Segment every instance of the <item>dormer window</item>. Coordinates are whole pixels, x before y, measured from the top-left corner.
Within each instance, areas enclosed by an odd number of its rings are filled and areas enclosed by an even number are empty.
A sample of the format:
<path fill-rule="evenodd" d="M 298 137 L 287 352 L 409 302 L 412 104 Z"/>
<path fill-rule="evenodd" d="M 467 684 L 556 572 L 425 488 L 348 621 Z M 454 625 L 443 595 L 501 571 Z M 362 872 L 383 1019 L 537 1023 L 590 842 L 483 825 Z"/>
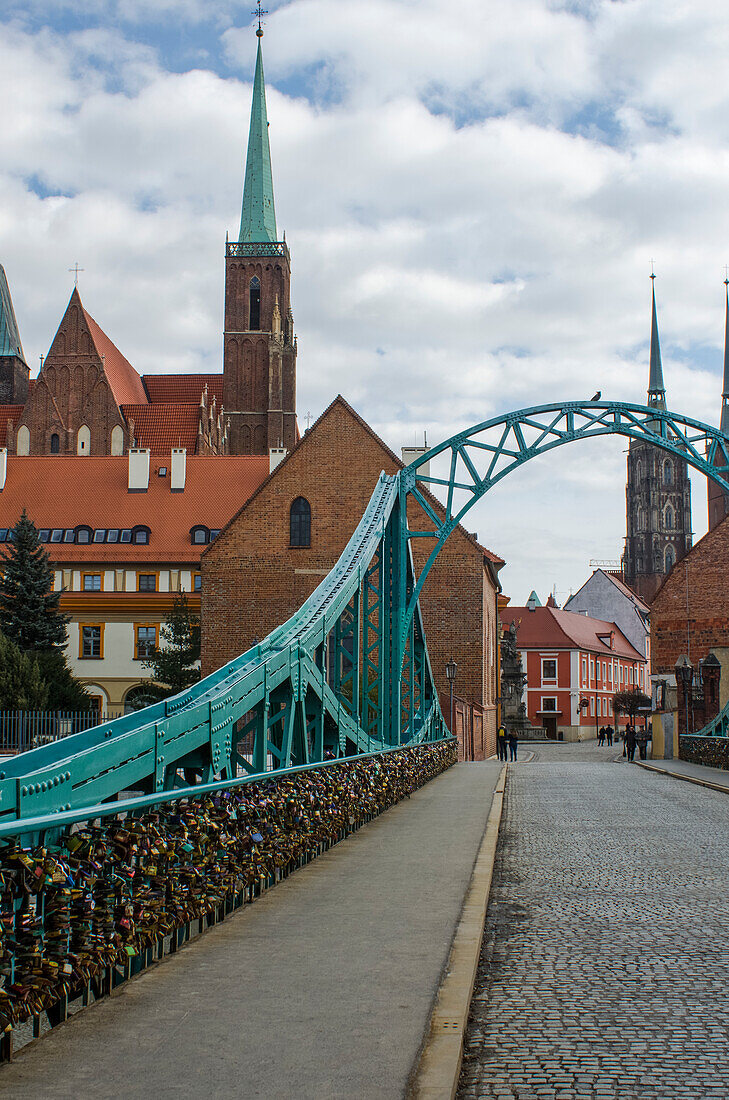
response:
<path fill-rule="evenodd" d="M 83 526 L 75 528 L 75 540 L 77 544 L 87 544 L 91 542 L 92 535 L 92 531 L 89 527 Z"/>
<path fill-rule="evenodd" d="M 137 526 L 132 531 L 132 543 L 138 545 L 146 545 L 149 543 L 150 533 L 150 529 L 145 526 Z"/>
<path fill-rule="evenodd" d="M 210 533 L 208 528 L 201 525 L 197 525 L 191 529 L 190 534 L 192 545 L 206 545 L 210 539 Z"/>

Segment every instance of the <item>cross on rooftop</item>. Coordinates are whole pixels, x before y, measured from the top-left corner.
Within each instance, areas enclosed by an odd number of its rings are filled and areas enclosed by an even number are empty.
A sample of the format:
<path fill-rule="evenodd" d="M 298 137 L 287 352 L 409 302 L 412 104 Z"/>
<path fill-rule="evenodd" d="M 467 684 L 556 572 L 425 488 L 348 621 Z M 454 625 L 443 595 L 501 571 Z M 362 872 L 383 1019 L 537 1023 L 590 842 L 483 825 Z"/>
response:
<path fill-rule="evenodd" d="M 262 17 L 268 13 L 267 10 L 262 8 L 261 0 L 258 0 L 257 7 L 252 13 L 258 20 L 257 36 L 261 38 L 263 34 L 262 25 Z"/>
<path fill-rule="evenodd" d="M 651 280 L 655 280 L 656 277 L 654 271 L 654 260 L 652 259 L 650 260 L 651 266 L 651 274 L 650 276 Z"/>
<path fill-rule="evenodd" d="M 78 285 L 78 276 L 79 272 L 83 272 L 85 269 L 79 267 L 78 262 L 76 262 L 73 268 L 67 270 L 74 275 L 74 286 L 77 287 Z"/>

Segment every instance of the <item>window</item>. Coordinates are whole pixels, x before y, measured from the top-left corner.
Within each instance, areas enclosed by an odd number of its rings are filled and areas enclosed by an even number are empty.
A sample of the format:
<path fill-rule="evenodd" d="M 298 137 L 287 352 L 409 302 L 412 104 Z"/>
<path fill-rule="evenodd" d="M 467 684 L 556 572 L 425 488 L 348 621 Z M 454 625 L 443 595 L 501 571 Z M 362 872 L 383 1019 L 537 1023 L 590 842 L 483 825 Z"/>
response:
<path fill-rule="evenodd" d="M 200 573 L 194 573 L 193 576 L 193 592 L 200 592 L 202 587 L 202 578 Z"/>
<path fill-rule="evenodd" d="M 58 454 L 60 451 L 60 439 L 58 433 L 54 433 L 51 435 L 50 446 L 50 450 L 51 454 Z"/>
<path fill-rule="evenodd" d="M 130 689 L 125 696 L 124 705 L 124 714 L 132 713 L 143 708 L 149 704 L 149 689 L 147 685 L 140 684 Z"/>
<path fill-rule="evenodd" d="M 550 658 L 542 658 L 542 681 L 557 680 L 557 663 L 556 659 Z"/>
<path fill-rule="evenodd" d="M 667 546 L 665 553 L 665 571 L 669 573 L 675 564 L 675 552 L 673 546 Z"/>
<path fill-rule="evenodd" d="M 631 666 L 629 670 L 629 681 L 630 685 L 633 685 L 633 667 Z"/>
<path fill-rule="evenodd" d="M 311 509 L 308 501 L 302 497 L 298 497 L 292 504 L 290 510 L 290 546 L 309 547 L 311 543 Z"/>
<path fill-rule="evenodd" d="M 668 505 L 665 511 L 665 526 L 667 530 L 672 530 L 674 527 L 674 512 L 672 507 Z"/>
<path fill-rule="evenodd" d="M 90 592 L 98 592 L 102 590 L 102 575 L 99 573 L 92 574 L 88 573 L 83 573 L 83 591 Z"/>
<path fill-rule="evenodd" d="M 75 532 L 75 541 L 79 544 L 88 544 L 91 542 L 92 532 L 90 528 L 86 527 L 78 527 Z"/>
<path fill-rule="evenodd" d="M 51 543 L 59 543 L 63 541 L 63 535 L 64 533 L 62 529 L 53 529 L 51 535 Z"/>
<path fill-rule="evenodd" d="M 195 545 L 200 545 L 207 544 L 209 537 L 209 533 L 207 528 L 203 526 L 196 526 L 191 529 L 191 542 Z"/>
<path fill-rule="evenodd" d="M 156 624 L 135 624 L 134 630 L 135 642 L 135 649 L 134 658 L 138 660 L 151 658 L 156 650 L 158 637 L 158 628 Z"/>
<path fill-rule="evenodd" d="M 673 466 L 671 460 L 666 460 L 663 467 L 664 483 L 667 487 L 673 485 Z"/>
<path fill-rule="evenodd" d="M 594 679 L 595 675 L 595 664 L 593 659 L 591 657 L 590 662 L 590 678 L 591 682 Z"/>
<path fill-rule="evenodd" d="M 584 684 L 587 680 L 587 659 L 583 657 L 582 660 L 582 678 Z"/>
<path fill-rule="evenodd" d="M 543 697 L 542 700 L 542 711 L 550 711 L 554 712 L 557 708 L 557 701 L 555 697 Z"/>
<path fill-rule="evenodd" d="M 137 573 L 137 590 L 140 592 L 157 592 L 157 573 Z"/>
<path fill-rule="evenodd" d="M 40 529 L 38 534 L 40 542 L 44 543 L 48 543 L 50 540 L 50 536 L 51 534 L 50 529 Z M 0 530 L 0 541 L 3 541 L 2 537 L 2 533 Z"/>
<path fill-rule="evenodd" d="M 107 543 L 117 543 L 119 540 L 120 531 L 117 529 L 111 529 L 107 531 L 106 538 Z"/>
<path fill-rule="evenodd" d="M 132 543 L 139 545 L 145 545 L 149 543 L 150 529 L 144 525 L 139 527 L 135 527 L 132 532 Z"/>
<path fill-rule="evenodd" d="M 157 470 L 158 476 L 163 478 L 167 476 L 168 471 L 166 466 L 160 466 Z"/>
<path fill-rule="evenodd" d="M 259 330 L 261 326 L 260 323 L 260 280 L 255 276 L 251 279 L 249 291 L 249 330 Z"/>
<path fill-rule="evenodd" d="M 594 696 L 590 698 L 590 712 L 591 716 L 595 717 L 595 700 Z"/>
<path fill-rule="evenodd" d="M 218 536 L 220 533 L 220 529 L 211 529 L 210 534 L 210 540 L 211 542 L 215 540 Z"/>
<path fill-rule="evenodd" d="M 0 542 L 5 542 L 8 537 L 9 529 L 5 528 L 0 528 Z"/>
<path fill-rule="evenodd" d="M 63 543 L 73 543 L 75 540 L 75 529 L 66 529 L 63 536 Z"/>
<path fill-rule="evenodd" d="M 120 531 L 119 542 L 124 543 L 131 543 L 132 535 L 131 529 L 124 529 Z"/>
<path fill-rule="evenodd" d="M 608 699 L 608 716 L 611 717 L 613 713 L 612 706 L 612 699 Z"/>
<path fill-rule="evenodd" d="M 604 660 L 602 663 L 602 678 L 603 684 L 605 683 L 606 679 L 606 663 Z"/>
<path fill-rule="evenodd" d="M 106 529 L 95 529 L 93 535 L 93 543 L 104 543 L 106 536 Z"/>
<path fill-rule="evenodd" d="M 103 624 L 80 624 L 80 648 L 79 657 L 85 659 L 99 659 L 103 657 Z"/>

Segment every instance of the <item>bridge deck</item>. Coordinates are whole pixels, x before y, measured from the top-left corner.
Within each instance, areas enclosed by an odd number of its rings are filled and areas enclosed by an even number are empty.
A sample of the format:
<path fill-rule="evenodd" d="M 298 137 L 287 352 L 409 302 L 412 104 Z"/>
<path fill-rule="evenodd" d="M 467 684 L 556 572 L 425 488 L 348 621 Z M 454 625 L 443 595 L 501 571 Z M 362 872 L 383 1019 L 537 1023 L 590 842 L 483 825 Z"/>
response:
<path fill-rule="evenodd" d="M 169 1097 L 359 1098 L 402 1097 L 420 1047 L 483 833 L 500 765 L 486 763 L 457 766 L 290 878 L 254 904 L 154 968 L 28 1048 L 0 1072 L 0 1092 L 17 1098 L 112 1098 L 165 1100 Z"/>

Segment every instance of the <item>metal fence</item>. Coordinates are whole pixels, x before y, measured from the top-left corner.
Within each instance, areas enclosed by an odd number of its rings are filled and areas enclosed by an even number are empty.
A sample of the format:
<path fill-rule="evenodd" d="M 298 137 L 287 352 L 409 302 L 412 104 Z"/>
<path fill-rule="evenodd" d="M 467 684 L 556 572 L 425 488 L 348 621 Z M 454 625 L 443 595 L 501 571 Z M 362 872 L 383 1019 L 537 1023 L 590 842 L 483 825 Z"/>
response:
<path fill-rule="evenodd" d="M 56 741 L 68 736 L 91 728 L 103 722 L 120 716 L 121 711 L 98 711 L 93 709 L 84 711 L 0 711 L 0 755 L 12 755 Z"/>

